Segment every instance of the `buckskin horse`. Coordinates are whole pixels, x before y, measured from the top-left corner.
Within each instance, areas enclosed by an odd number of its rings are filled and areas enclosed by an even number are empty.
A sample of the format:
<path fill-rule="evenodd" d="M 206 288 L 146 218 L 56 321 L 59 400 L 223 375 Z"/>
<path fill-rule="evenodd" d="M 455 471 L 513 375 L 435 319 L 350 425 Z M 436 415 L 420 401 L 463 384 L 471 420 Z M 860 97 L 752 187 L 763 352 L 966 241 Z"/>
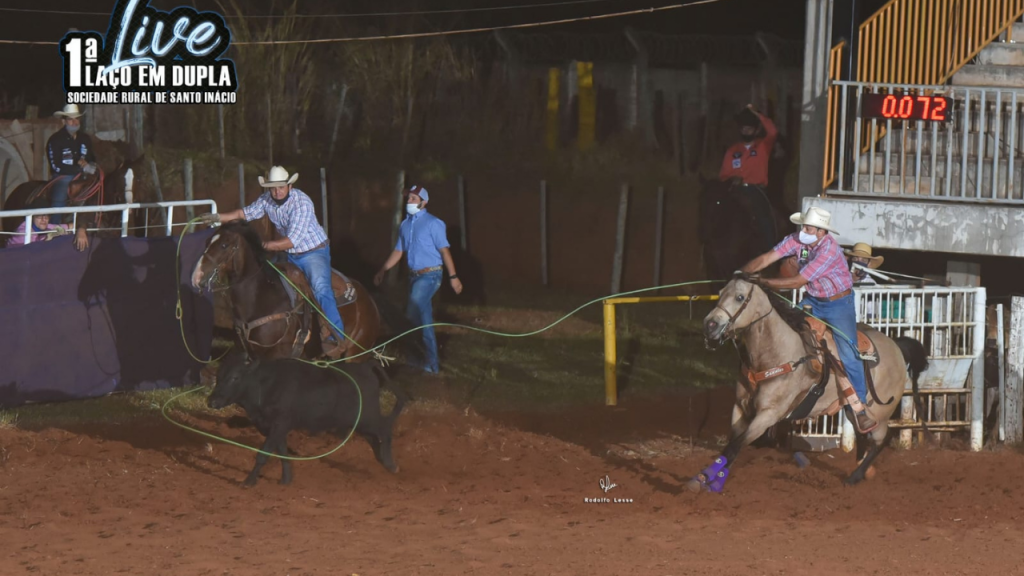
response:
<path fill-rule="evenodd" d="M 191 277 L 192 286 L 199 290 L 204 284 L 211 290 L 215 281 L 227 282 L 236 334 L 243 349 L 251 356 L 268 359 L 303 357 L 309 359 L 326 356 L 332 359 L 346 358 L 372 348 L 381 330 L 381 316 L 374 298 L 360 282 L 333 270 L 332 281 L 339 310 L 348 338 L 337 348 L 326 350 L 320 345 L 328 332 L 319 313 L 310 306 L 303 295 L 315 302 L 304 274 L 290 262 L 276 265 L 302 293 L 297 293 L 268 262 L 268 255 L 255 228 L 246 222 L 232 222 L 221 225 L 207 242 L 207 247 L 195 265 Z M 362 355 L 354 361 L 364 361 L 372 355 Z"/>
<path fill-rule="evenodd" d="M 846 397 L 855 393 L 846 381 L 831 333 L 824 324 L 762 289 L 753 276 L 737 275 L 722 289 L 717 305 L 704 319 L 703 330 L 707 342 L 733 340 L 741 351 L 741 367 L 736 386 L 736 400 L 733 410 L 731 439 L 721 455 L 707 468 L 686 485 L 691 491 L 699 491 L 704 487 L 714 492 L 720 492 L 741 449 L 758 438 L 770 427 L 784 420 L 797 420 L 835 414 L 840 408 L 840 392 Z M 927 366 L 925 353 L 920 341 L 900 337 L 897 342 L 867 325 L 858 324 L 858 347 L 865 362 L 865 372 L 869 393 L 866 409 L 879 426 L 866 435 L 857 434 L 859 465 L 844 482 L 852 486 L 864 479 L 865 473 L 884 446 L 889 428 L 888 422 L 903 395 L 909 369 L 915 402 L 918 406 L 918 375 Z"/>
<path fill-rule="evenodd" d="M 113 171 L 106 175 L 98 166 L 96 173 L 91 175 L 82 173 L 75 177 L 69 185 L 68 196 L 68 207 L 85 206 L 97 206 L 130 203 L 135 172 L 143 157 L 139 157 L 132 160 L 122 159 Z M 22 210 L 42 200 L 44 204 L 50 205 L 51 181 L 33 180 L 24 183 L 15 188 L 3 204 L 3 211 Z M 120 228 L 120 212 L 98 212 L 93 214 L 79 214 L 78 224 L 102 229 Z M 2 226 L 5 232 L 14 232 L 24 218 L 3 218 Z M 6 234 L 2 242 L 6 244 Z"/>
<path fill-rule="evenodd" d="M 752 259 L 774 247 L 759 239 L 758 226 L 762 218 L 770 218 L 774 227 L 773 242 L 781 241 L 781 233 L 791 226 L 778 211 L 773 208 L 766 197 L 756 206 L 752 206 L 749 199 L 733 188 L 729 182 L 723 182 L 716 179 L 708 180 L 701 178 L 701 189 L 698 230 L 703 249 L 706 275 L 710 279 L 725 279 Z"/>

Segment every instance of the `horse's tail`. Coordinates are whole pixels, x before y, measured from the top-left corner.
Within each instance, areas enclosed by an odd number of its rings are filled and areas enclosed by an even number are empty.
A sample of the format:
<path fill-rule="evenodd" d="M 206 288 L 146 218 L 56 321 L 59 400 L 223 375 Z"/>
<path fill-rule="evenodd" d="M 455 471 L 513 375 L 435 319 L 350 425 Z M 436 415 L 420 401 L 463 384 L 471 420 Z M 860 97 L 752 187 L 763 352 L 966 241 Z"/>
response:
<path fill-rule="evenodd" d="M 371 291 L 372 297 L 377 306 L 382 318 L 394 335 L 401 334 L 418 327 L 408 319 L 380 290 Z M 405 349 L 413 352 L 422 358 L 426 359 L 426 350 L 417 331 L 407 335 L 396 342 L 399 349 Z"/>
<path fill-rule="evenodd" d="M 904 358 L 912 384 L 912 391 L 914 404 L 923 425 L 924 431 L 929 434 L 924 407 L 920 400 L 919 389 L 919 375 L 929 367 L 928 359 L 923 344 L 912 338 L 902 336 L 894 339 L 894 341 L 900 349 Z"/>

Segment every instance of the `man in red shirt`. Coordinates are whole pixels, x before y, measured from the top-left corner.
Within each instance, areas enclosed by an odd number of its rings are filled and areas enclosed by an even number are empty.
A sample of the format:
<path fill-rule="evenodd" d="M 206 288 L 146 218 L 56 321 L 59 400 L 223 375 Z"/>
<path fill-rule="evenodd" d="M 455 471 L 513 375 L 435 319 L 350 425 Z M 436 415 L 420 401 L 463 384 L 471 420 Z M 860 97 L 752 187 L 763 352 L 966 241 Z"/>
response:
<path fill-rule="evenodd" d="M 752 104 L 749 104 L 734 117 L 739 127 L 740 140 L 726 151 L 720 171 L 720 181 L 731 183 L 731 189 L 739 193 L 750 208 L 758 223 L 759 249 L 766 250 L 775 244 L 776 236 L 772 208 L 766 194 L 769 164 L 778 133 L 773 121 L 756 111 Z"/>

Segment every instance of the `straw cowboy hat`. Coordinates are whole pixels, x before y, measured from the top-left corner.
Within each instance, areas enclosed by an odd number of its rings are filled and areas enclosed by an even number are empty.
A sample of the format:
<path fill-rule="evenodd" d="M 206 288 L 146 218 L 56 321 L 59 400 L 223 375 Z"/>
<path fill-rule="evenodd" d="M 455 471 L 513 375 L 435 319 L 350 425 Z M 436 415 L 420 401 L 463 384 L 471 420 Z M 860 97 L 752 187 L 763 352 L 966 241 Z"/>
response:
<path fill-rule="evenodd" d="M 871 269 L 876 269 L 881 266 L 884 260 L 883 256 L 872 257 L 872 248 L 869 244 L 861 242 L 854 245 L 852 249 L 844 250 L 845 256 L 864 258 L 869 259 L 868 268 Z"/>
<path fill-rule="evenodd" d="M 826 230 L 836 235 L 840 234 L 830 225 L 831 216 L 829 212 L 823 209 L 815 207 L 809 207 L 805 213 L 795 213 L 790 216 L 790 221 L 799 226 L 811 226 Z"/>
<path fill-rule="evenodd" d="M 262 176 L 258 176 L 258 181 L 261 187 L 267 188 L 284 186 L 293 184 L 298 179 L 298 173 L 289 175 L 286 169 L 280 166 L 275 166 L 270 169 L 266 181 Z"/>
<path fill-rule="evenodd" d="M 84 112 L 81 112 L 76 104 L 68 104 L 63 107 L 63 109 L 54 113 L 54 117 L 73 118 L 78 118 L 84 115 Z"/>

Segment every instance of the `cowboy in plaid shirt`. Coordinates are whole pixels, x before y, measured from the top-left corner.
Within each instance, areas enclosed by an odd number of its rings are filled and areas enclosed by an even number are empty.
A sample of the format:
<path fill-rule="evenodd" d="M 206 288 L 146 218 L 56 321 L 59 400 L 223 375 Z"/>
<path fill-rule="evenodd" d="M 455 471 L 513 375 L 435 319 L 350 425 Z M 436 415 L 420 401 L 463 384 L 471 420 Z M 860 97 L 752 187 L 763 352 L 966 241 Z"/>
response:
<path fill-rule="evenodd" d="M 261 186 L 270 189 L 249 206 L 233 211 L 220 214 L 204 214 L 200 218 L 203 223 L 226 222 L 241 219 L 251 221 L 266 215 L 283 238 L 263 243 L 264 248 L 269 251 L 285 251 L 289 261 L 302 270 L 309 282 L 314 296 L 331 326 L 331 334 L 325 343 L 333 348 L 344 343 L 344 325 L 339 313 L 331 282 L 331 263 L 328 238 L 316 218 L 313 201 L 306 194 L 291 185 L 298 179 L 298 173 L 290 175 L 283 167 L 275 166 L 270 169 L 266 182 L 261 175 L 258 179 Z"/>
<path fill-rule="evenodd" d="M 791 278 L 761 279 L 762 286 L 775 290 L 797 289 L 806 286 L 806 295 L 800 304 L 811 307 L 811 314 L 833 327 L 833 334 L 840 357 L 848 377 L 862 404 L 867 402 L 867 391 L 862 360 L 857 349 L 856 309 L 852 291 L 853 279 L 841 247 L 829 233 L 838 234 L 830 225 L 831 214 L 823 209 L 811 207 L 804 214 L 796 213 L 789 217 L 791 221 L 801 227 L 799 231 L 787 237 L 772 250 L 756 258 L 742 268 L 742 272 L 750 274 L 758 272 L 785 257 L 796 256 L 800 274 Z M 863 410 L 855 415 L 854 422 L 861 433 L 871 432 L 878 424 Z"/>

